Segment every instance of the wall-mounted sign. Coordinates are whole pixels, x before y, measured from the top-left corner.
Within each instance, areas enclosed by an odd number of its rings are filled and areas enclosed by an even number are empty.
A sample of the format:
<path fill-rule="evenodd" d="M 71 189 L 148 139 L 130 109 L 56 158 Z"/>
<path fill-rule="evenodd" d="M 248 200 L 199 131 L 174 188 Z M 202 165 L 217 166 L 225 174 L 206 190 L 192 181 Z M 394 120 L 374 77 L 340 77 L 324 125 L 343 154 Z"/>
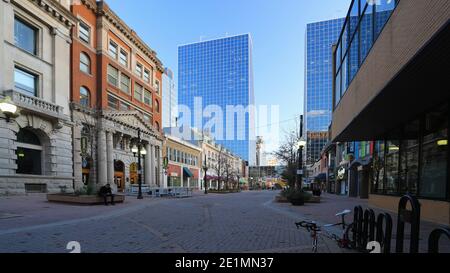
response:
<path fill-rule="evenodd" d="M 341 167 L 338 171 L 338 173 L 337 178 L 341 180 L 345 178 L 346 169 L 343 167 Z"/>

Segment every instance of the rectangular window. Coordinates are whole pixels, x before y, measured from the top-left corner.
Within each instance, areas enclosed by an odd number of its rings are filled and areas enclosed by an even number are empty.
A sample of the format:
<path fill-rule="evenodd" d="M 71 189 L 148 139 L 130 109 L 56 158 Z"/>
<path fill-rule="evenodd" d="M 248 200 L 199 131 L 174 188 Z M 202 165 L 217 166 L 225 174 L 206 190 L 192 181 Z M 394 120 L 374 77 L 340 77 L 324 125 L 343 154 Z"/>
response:
<path fill-rule="evenodd" d="M 126 67 L 128 67 L 128 53 L 122 49 L 120 51 L 120 55 L 119 62 Z"/>
<path fill-rule="evenodd" d="M 110 39 L 109 46 L 109 53 L 112 58 L 117 59 L 118 55 L 118 45 L 111 40 Z"/>
<path fill-rule="evenodd" d="M 37 49 L 36 51 L 37 45 L 36 41 L 37 35 L 37 29 L 24 22 L 16 17 L 15 19 L 14 30 L 15 45 L 20 48 L 34 55 L 38 54 L 37 53 Z"/>
<path fill-rule="evenodd" d="M 149 115 L 145 114 L 143 115 L 145 122 L 146 122 L 150 124 L 151 124 L 151 117 Z"/>
<path fill-rule="evenodd" d="M 134 94 L 134 98 L 140 101 L 142 101 L 143 89 L 144 88 L 140 85 L 136 83 L 135 82 Z"/>
<path fill-rule="evenodd" d="M 121 74 L 121 76 L 120 83 L 121 81 L 120 89 L 124 92 L 129 94 L 130 92 L 130 77 L 124 74 Z"/>
<path fill-rule="evenodd" d="M 15 88 L 22 93 L 23 93 L 30 96 L 37 96 L 37 82 L 38 76 L 28 72 L 16 67 L 14 73 Z"/>
<path fill-rule="evenodd" d="M 82 22 L 80 22 L 79 25 L 79 38 L 83 41 L 89 44 L 90 42 L 90 27 L 86 24 Z"/>
<path fill-rule="evenodd" d="M 120 110 L 123 111 L 129 111 L 130 109 L 130 105 L 126 103 L 122 102 L 120 102 Z"/>
<path fill-rule="evenodd" d="M 144 92 L 144 103 L 150 106 L 152 106 L 152 95 L 150 91 L 146 90 Z"/>
<path fill-rule="evenodd" d="M 108 95 L 108 106 L 109 108 L 114 110 L 118 110 L 118 99 L 117 99 L 114 97 L 110 95 Z"/>
<path fill-rule="evenodd" d="M 150 83 L 150 73 L 146 68 L 144 71 L 144 80 L 148 83 Z"/>
<path fill-rule="evenodd" d="M 110 65 L 108 65 L 107 74 L 108 74 L 107 78 L 109 83 L 112 85 L 117 87 L 118 85 L 118 69 L 117 69 Z"/>
<path fill-rule="evenodd" d="M 403 134 L 403 139 L 401 143 L 400 162 L 400 178 L 399 193 L 402 194 L 410 193 L 411 194 L 417 195 L 417 190 L 419 175 L 419 138 L 420 122 L 421 121 L 417 120 L 405 126 Z"/>
<path fill-rule="evenodd" d="M 388 141 L 387 144 L 386 167 L 386 187 L 385 189 L 387 194 L 397 194 L 398 190 L 397 188 L 399 176 L 399 160 L 400 148 L 399 141 L 395 140 L 396 141 Z"/>
<path fill-rule="evenodd" d="M 159 93 L 160 89 L 159 82 L 158 80 L 155 80 L 155 88 L 157 93 Z"/>
<path fill-rule="evenodd" d="M 138 75 L 141 79 L 142 77 L 142 72 L 143 68 L 141 64 L 137 63 L 136 65 L 136 69 L 135 71 L 136 75 Z"/>

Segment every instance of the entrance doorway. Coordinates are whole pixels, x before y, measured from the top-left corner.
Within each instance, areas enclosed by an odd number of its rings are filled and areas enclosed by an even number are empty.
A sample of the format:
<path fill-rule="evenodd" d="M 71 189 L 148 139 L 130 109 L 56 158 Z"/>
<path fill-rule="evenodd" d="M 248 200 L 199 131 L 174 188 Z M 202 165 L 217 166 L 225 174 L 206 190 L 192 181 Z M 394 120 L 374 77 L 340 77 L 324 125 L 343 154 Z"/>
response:
<path fill-rule="evenodd" d="M 115 161 L 114 164 L 114 182 L 119 192 L 123 192 L 125 189 L 125 166 L 123 162 L 121 161 Z"/>
<path fill-rule="evenodd" d="M 133 184 L 137 184 L 138 182 L 138 177 L 137 162 L 136 164 L 135 162 L 130 165 L 130 182 L 133 186 Z"/>

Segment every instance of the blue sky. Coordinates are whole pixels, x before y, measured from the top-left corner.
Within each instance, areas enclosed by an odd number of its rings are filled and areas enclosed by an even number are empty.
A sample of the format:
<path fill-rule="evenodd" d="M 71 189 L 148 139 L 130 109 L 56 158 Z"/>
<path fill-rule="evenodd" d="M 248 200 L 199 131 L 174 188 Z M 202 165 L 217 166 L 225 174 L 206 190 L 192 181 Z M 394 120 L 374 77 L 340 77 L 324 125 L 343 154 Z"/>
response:
<path fill-rule="evenodd" d="M 253 38 L 253 52 L 256 104 L 261 105 L 280 105 L 280 130 L 291 130 L 296 122 L 291 119 L 303 113 L 304 71 L 305 33 L 307 23 L 337 18 L 345 16 L 351 0 L 157 0 L 106 0 L 109 5 L 130 27 L 134 29 L 147 44 L 158 53 L 158 57 L 163 61 L 164 65 L 171 68 L 177 78 L 177 51 L 178 45 L 204 40 L 245 33 L 251 33 Z M 267 124 L 274 124 L 270 121 L 266 123 L 262 122 L 256 127 L 267 129 Z M 276 143 L 270 143 L 266 149 L 271 150 L 276 147 Z"/>

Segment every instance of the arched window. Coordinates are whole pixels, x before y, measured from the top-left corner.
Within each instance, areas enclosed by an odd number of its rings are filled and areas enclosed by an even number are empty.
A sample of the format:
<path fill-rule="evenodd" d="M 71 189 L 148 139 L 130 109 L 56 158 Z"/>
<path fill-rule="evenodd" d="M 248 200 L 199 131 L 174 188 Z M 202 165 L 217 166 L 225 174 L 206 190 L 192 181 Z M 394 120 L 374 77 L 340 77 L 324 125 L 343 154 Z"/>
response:
<path fill-rule="evenodd" d="M 42 152 L 43 148 L 39 139 L 35 133 L 30 130 L 26 129 L 21 129 L 17 135 L 17 148 L 16 152 L 17 158 L 16 162 L 18 167 L 16 172 L 17 174 L 42 175 Z"/>
<path fill-rule="evenodd" d="M 84 106 L 85 107 L 90 107 L 90 93 L 88 89 L 86 87 L 82 86 L 81 88 L 80 86 L 80 105 Z"/>
<path fill-rule="evenodd" d="M 155 100 L 155 110 L 158 114 L 160 111 L 160 106 L 158 100 Z"/>
<path fill-rule="evenodd" d="M 83 72 L 90 74 L 91 72 L 91 62 L 89 57 L 86 53 L 82 52 L 80 54 L 80 70 Z"/>
<path fill-rule="evenodd" d="M 155 126 L 158 131 L 160 130 L 160 126 L 158 122 L 155 122 Z"/>

